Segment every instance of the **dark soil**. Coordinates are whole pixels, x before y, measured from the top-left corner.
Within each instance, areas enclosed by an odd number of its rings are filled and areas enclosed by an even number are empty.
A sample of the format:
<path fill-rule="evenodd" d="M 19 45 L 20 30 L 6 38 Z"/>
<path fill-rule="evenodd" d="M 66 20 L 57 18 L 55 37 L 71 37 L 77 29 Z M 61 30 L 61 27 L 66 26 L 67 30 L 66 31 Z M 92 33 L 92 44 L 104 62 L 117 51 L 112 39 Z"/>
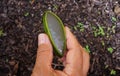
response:
<path fill-rule="evenodd" d="M 120 1 L 118 0 L 0 0 L 0 32 L 1 30 L 0 34 L 0 76 L 30 76 L 32 70 L 34 66 L 36 56 L 37 46 L 37 37 L 39 33 L 44 32 L 43 27 L 42 20 L 42 16 L 45 10 L 50 10 L 57 14 L 62 20 L 66 26 L 70 27 L 72 32 L 74 33 L 81 44 L 84 48 L 87 44 L 89 47 L 91 59 L 90 69 L 88 75 L 89 76 L 109 76 L 113 75 L 116 76 L 120 76 Z M 96 37 L 95 34 L 96 29 L 98 31 L 99 27 L 103 27 L 104 32 L 102 33 L 104 34 L 98 34 Z M 81 27 L 77 27 L 78 23 L 82 23 L 83 25 L 82 29 L 84 29 L 85 30 L 81 31 Z M 107 49 L 111 47 L 113 50 L 112 54 Z M 54 61 L 56 61 L 55 58 Z"/>

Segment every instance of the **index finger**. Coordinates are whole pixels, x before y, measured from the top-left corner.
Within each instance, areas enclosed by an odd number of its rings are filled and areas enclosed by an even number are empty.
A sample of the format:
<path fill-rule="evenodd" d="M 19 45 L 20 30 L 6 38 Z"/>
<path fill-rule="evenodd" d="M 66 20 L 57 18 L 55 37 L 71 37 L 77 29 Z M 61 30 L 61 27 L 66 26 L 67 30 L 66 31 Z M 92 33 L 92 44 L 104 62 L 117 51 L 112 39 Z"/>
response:
<path fill-rule="evenodd" d="M 77 76 L 82 74 L 82 60 L 83 62 L 82 58 L 83 60 L 82 56 L 83 58 L 82 54 L 82 50 L 80 46 L 80 45 L 75 37 L 70 31 L 68 27 L 65 27 L 66 33 L 67 43 L 67 47 L 68 51 L 66 55 L 66 63 L 64 71 L 65 73 L 71 76 Z"/>

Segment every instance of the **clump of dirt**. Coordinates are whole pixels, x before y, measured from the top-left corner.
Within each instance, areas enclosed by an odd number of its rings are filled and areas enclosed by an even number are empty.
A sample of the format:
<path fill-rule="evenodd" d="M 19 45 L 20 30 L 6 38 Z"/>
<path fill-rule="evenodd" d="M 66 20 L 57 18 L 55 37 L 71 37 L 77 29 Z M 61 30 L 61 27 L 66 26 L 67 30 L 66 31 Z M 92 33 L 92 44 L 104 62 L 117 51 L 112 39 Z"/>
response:
<path fill-rule="evenodd" d="M 37 37 L 39 33 L 44 32 L 42 22 L 42 16 L 45 10 L 50 10 L 56 13 L 62 20 L 65 25 L 71 28 L 71 30 L 76 36 L 79 41 L 83 47 L 87 48 L 90 52 L 91 59 L 90 68 L 88 75 L 89 76 L 109 76 L 113 75 L 116 76 L 120 76 L 120 12 L 120 1 L 118 0 L 62 0 L 11 0 L 0 0 L 0 75 L 3 76 L 30 76 L 31 73 L 34 66 L 36 56 L 37 46 Z M 56 68 L 61 70 L 64 66 L 60 66 Z M 55 64 L 57 62 L 56 57 L 54 60 Z"/>

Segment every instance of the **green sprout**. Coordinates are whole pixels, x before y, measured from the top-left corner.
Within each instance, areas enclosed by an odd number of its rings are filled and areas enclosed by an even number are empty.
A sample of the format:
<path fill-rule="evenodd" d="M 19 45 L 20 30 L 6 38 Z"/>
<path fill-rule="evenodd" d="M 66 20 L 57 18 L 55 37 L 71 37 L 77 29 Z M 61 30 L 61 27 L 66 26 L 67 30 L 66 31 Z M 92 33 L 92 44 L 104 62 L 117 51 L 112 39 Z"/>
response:
<path fill-rule="evenodd" d="M 106 65 L 105 68 L 106 69 L 110 66 Z"/>
<path fill-rule="evenodd" d="M 29 12 L 27 12 L 23 15 L 26 16 L 30 15 L 29 14 Z"/>
<path fill-rule="evenodd" d="M 105 43 L 102 39 L 101 43 L 103 47 L 105 44 Z"/>
<path fill-rule="evenodd" d="M 113 53 L 113 49 L 114 48 L 110 47 L 106 49 L 111 53 Z"/>
<path fill-rule="evenodd" d="M 97 27 L 99 28 L 92 26 L 94 27 L 92 27 L 94 31 L 93 32 L 95 37 L 100 36 L 104 36 L 105 34 L 103 27 L 99 26 Z"/>
<path fill-rule="evenodd" d="M 74 30 L 77 31 L 77 27 L 75 26 L 74 25 Z"/>
<path fill-rule="evenodd" d="M 80 22 L 78 22 L 77 25 L 78 28 L 80 28 L 80 31 L 83 32 L 84 31 L 84 27 L 83 26 L 85 25 Z"/>
<path fill-rule="evenodd" d="M 74 29 L 76 32 L 79 28 L 80 30 L 78 31 L 83 32 L 84 32 L 84 24 L 83 24 L 80 22 L 79 21 L 75 27 L 74 25 Z"/>
<path fill-rule="evenodd" d="M 116 32 L 115 27 L 116 29 L 116 25 L 112 25 L 112 27 L 108 27 L 107 29 L 106 36 L 108 39 L 111 35 L 112 36 L 111 32 L 112 33 L 114 34 Z"/>
<path fill-rule="evenodd" d="M 89 54 L 90 52 L 90 50 L 88 45 L 87 46 L 86 44 L 85 49 Z"/>
<path fill-rule="evenodd" d="M 99 29 L 98 34 L 102 35 L 103 37 L 105 34 L 103 27 L 99 26 Z"/>
<path fill-rule="evenodd" d="M 116 72 L 113 68 L 110 73 L 110 75 L 116 75 Z"/>
<path fill-rule="evenodd" d="M 112 21 L 116 22 L 118 20 L 114 17 L 112 17 Z"/>
<path fill-rule="evenodd" d="M 114 24 L 112 27 L 112 32 L 115 33 L 115 30 L 116 26 Z"/>
<path fill-rule="evenodd" d="M 0 29 L 0 37 L 4 35 L 4 33 L 2 29 Z"/>
<path fill-rule="evenodd" d="M 58 5 L 54 4 L 53 7 L 53 8 L 57 10 L 58 9 Z"/>

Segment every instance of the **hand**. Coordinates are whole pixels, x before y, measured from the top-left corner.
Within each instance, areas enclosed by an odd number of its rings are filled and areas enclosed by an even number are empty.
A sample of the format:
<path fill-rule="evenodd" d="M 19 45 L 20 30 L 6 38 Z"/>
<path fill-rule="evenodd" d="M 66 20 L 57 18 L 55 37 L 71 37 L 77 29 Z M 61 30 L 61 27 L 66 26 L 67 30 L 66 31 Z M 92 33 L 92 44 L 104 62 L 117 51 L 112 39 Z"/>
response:
<path fill-rule="evenodd" d="M 87 74 L 89 67 L 89 55 L 82 47 L 78 42 L 75 37 L 70 31 L 68 27 L 65 27 L 66 32 L 67 44 L 67 48 L 68 52 L 66 54 L 64 62 L 63 61 L 65 68 L 64 67 L 63 71 L 57 70 L 52 69 L 51 64 L 52 64 L 53 54 L 53 49 L 49 39 L 47 35 L 45 34 L 40 34 L 38 37 L 38 48 L 36 62 L 34 67 L 33 72 L 31 76 L 87 76 Z"/>

